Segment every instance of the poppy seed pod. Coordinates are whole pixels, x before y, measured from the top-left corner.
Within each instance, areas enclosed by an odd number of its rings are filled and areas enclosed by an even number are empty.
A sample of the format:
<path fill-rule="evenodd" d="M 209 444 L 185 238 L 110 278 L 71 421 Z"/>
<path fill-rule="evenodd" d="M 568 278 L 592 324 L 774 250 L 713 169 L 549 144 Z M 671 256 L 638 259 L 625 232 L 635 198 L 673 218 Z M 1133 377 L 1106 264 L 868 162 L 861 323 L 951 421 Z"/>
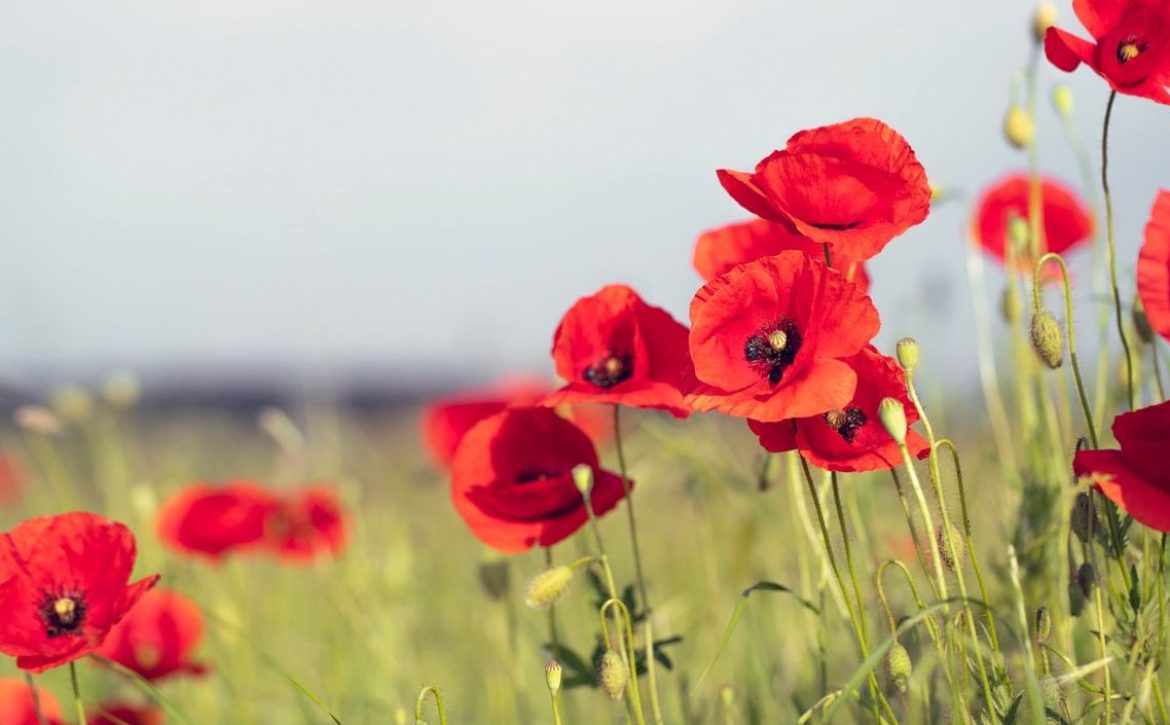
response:
<path fill-rule="evenodd" d="M 1034 122 L 1030 114 L 1022 107 L 1013 105 L 1009 109 L 1004 118 L 1003 130 L 1005 138 L 1010 145 L 1018 149 L 1023 149 L 1031 145 L 1034 139 Z"/>
<path fill-rule="evenodd" d="M 905 445 L 907 429 L 905 410 L 901 402 L 893 398 L 887 397 L 882 400 L 879 406 L 879 418 L 886 432 L 900 445 Z"/>
<path fill-rule="evenodd" d="M 954 523 L 948 521 L 948 525 L 939 529 L 936 536 L 943 564 L 951 571 L 956 571 L 963 566 L 966 560 L 966 545 L 963 533 Z"/>
<path fill-rule="evenodd" d="M 549 568 L 533 577 L 528 584 L 525 601 L 529 607 L 542 609 L 551 606 L 564 592 L 573 579 L 573 569 L 568 566 L 561 565 Z"/>
<path fill-rule="evenodd" d="M 1071 118 L 1073 107 L 1073 99 L 1071 90 L 1064 84 L 1058 84 L 1054 86 L 1052 93 L 1052 102 L 1053 106 L 1060 116 L 1065 119 Z"/>
<path fill-rule="evenodd" d="M 1048 29 L 1054 25 L 1057 19 L 1057 10 L 1055 6 L 1052 2 L 1046 0 L 1039 4 L 1033 16 L 1032 30 L 1034 39 L 1038 44 L 1043 42 Z"/>
<path fill-rule="evenodd" d="M 562 666 L 554 659 L 547 662 L 544 668 L 547 685 L 551 695 L 554 697 L 558 694 L 561 687 L 562 679 Z"/>
<path fill-rule="evenodd" d="M 908 651 L 900 642 L 895 642 L 891 647 L 887 655 L 886 663 L 887 671 L 890 680 L 899 692 L 905 693 L 908 689 L 909 679 L 912 673 L 912 661 Z"/>
<path fill-rule="evenodd" d="M 908 373 L 912 373 L 919 360 L 919 346 L 916 340 L 911 337 L 906 337 L 899 340 L 896 345 L 896 357 L 901 367 Z"/>
<path fill-rule="evenodd" d="M 1063 333 L 1059 323 L 1051 313 L 1044 309 L 1038 309 L 1033 315 L 1030 328 L 1030 338 L 1032 346 L 1037 355 L 1049 368 L 1054 369 L 1058 368 L 1062 365 L 1064 348 Z"/>
<path fill-rule="evenodd" d="M 617 701 L 622 699 L 628 677 L 626 665 L 618 654 L 612 650 L 608 650 L 602 657 L 598 672 L 598 684 L 605 694 L 611 699 Z"/>

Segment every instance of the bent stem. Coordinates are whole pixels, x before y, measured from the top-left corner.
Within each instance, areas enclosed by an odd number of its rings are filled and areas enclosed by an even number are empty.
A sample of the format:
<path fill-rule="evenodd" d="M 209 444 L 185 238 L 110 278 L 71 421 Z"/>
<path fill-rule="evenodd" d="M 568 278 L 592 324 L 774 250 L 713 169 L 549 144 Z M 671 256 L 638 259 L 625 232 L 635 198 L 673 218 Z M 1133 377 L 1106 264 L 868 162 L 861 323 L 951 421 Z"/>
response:
<path fill-rule="evenodd" d="M 447 720 L 443 701 L 440 693 L 436 686 L 426 685 L 420 692 L 416 701 L 415 712 L 415 717 L 416 721 L 421 721 L 423 708 L 428 694 L 433 695 L 439 719 L 440 725 L 447 725 Z"/>
<path fill-rule="evenodd" d="M 1033 304 L 1034 312 L 1040 310 L 1042 305 L 1040 282 L 1041 270 L 1046 262 L 1055 260 L 1059 265 L 1062 275 L 1066 322 L 1068 333 L 1069 355 L 1078 394 L 1093 448 L 1098 448 L 1098 440 L 1092 412 L 1084 385 L 1077 355 L 1075 328 L 1072 310 L 1070 278 L 1065 261 L 1059 254 L 1050 252 L 1044 255 L 1038 260 L 1033 272 Z"/>
<path fill-rule="evenodd" d="M 645 617 L 643 629 L 647 650 L 647 672 L 650 690 L 651 707 L 655 723 L 659 725 L 664 725 L 657 690 L 655 666 L 653 657 L 654 645 L 650 606 L 645 583 L 633 502 L 622 442 L 620 406 L 613 404 L 613 420 L 615 444 L 626 507 L 627 517 L 631 540 L 637 585 Z"/>
<path fill-rule="evenodd" d="M 610 647 L 610 639 L 607 622 L 607 614 L 616 620 L 618 629 L 616 638 L 619 652 L 626 663 L 630 677 L 627 683 L 627 692 L 630 698 L 636 720 L 639 725 L 645 725 L 637 674 L 637 665 L 630 612 L 622 601 L 615 597 L 606 601 L 599 609 L 603 640 Z M 624 623 L 626 639 L 622 640 L 621 629 Z M 617 612 L 608 612 L 613 608 Z"/>
<path fill-rule="evenodd" d="M 1103 126 L 1101 147 L 1102 153 L 1101 180 L 1105 204 L 1106 214 L 1108 263 L 1116 324 L 1126 361 L 1128 402 L 1130 411 L 1136 407 L 1136 398 L 1134 372 L 1134 363 L 1124 325 L 1118 282 L 1116 260 L 1113 206 L 1108 179 L 1108 138 L 1112 113 L 1117 94 L 1115 90 L 1111 92 L 1107 103 Z"/>

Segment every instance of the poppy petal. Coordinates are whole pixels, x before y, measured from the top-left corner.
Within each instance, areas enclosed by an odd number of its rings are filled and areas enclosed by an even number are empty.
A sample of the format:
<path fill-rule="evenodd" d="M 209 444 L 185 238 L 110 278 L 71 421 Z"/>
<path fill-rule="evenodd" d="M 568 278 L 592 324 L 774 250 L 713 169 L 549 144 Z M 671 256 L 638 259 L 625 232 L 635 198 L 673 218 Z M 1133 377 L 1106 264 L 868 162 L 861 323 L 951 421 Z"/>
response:
<path fill-rule="evenodd" d="M 1163 532 L 1170 532 L 1170 491 L 1146 481 L 1126 464 L 1120 451 L 1110 450 L 1085 450 L 1077 453 L 1074 459 L 1074 471 L 1079 477 L 1091 476 L 1094 483 L 1101 492 L 1135 519 L 1153 529 Z"/>
<path fill-rule="evenodd" d="M 1140 251 L 1137 267 L 1137 282 L 1138 292 L 1146 315 L 1153 330 L 1170 341 L 1170 191 L 1162 190 L 1157 196 L 1149 222 L 1145 230 L 1145 238 Z"/>
<path fill-rule="evenodd" d="M 1056 27 L 1051 27 L 1046 31 L 1044 46 L 1046 55 L 1049 61 L 1060 70 L 1067 72 L 1072 72 L 1082 63 L 1092 65 L 1094 55 L 1097 47 L 1092 43 Z"/>

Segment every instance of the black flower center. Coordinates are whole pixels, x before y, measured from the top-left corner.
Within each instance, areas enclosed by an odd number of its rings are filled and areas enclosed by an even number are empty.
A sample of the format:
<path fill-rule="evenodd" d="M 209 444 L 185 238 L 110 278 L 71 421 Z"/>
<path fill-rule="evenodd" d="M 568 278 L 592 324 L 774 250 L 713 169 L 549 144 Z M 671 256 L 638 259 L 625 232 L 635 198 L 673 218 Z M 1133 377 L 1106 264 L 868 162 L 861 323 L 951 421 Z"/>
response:
<path fill-rule="evenodd" d="M 839 409 L 828 412 L 824 414 L 825 423 L 834 430 L 848 443 L 852 443 L 859 429 L 867 423 L 867 418 L 860 408 L 853 406 L 843 410 Z"/>
<path fill-rule="evenodd" d="M 1147 50 L 1147 43 L 1133 35 L 1130 35 L 1119 41 L 1116 53 L 1118 64 L 1124 64 L 1133 60 Z"/>
<path fill-rule="evenodd" d="M 541 481 L 559 477 L 561 472 L 549 469 L 534 468 L 523 470 L 517 473 L 514 480 L 518 484 L 523 484 Z"/>
<path fill-rule="evenodd" d="M 46 631 L 46 636 L 51 639 L 64 635 L 76 633 L 82 626 L 87 612 L 87 606 L 83 594 L 74 588 L 68 590 L 46 591 L 39 606 L 39 614 Z"/>
<path fill-rule="evenodd" d="M 587 368 L 583 374 L 584 379 L 589 383 L 604 390 L 615 386 L 631 377 L 633 373 L 633 355 L 610 352 L 606 357 Z"/>
<path fill-rule="evenodd" d="M 778 385 L 784 372 L 792 363 L 802 343 L 802 338 L 794 322 L 786 318 L 782 318 L 777 322 L 763 328 L 756 334 L 748 338 L 745 344 L 745 358 L 762 377 L 766 377 L 771 385 Z"/>

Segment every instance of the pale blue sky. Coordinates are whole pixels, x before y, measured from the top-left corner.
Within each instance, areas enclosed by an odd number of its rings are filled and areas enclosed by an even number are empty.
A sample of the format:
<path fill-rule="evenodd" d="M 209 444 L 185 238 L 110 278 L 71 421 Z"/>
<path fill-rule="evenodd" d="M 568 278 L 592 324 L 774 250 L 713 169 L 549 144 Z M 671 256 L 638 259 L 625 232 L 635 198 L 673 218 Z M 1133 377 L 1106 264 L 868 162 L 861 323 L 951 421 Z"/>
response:
<path fill-rule="evenodd" d="M 610 281 L 626 281 L 682 318 L 699 281 L 689 266 L 692 240 L 703 228 L 746 217 L 715 182 L 716 167 L 747 168 L 798 129 L 866 114 L 883 118 L 910 139 L 934 182 L 972 190 L 1027 160 L 1004 145 L 999 132 L 1011 74 L 1027 57 L 1030 6 L 1017 0 L 852 2 L 604 1 L 304 2 L 293 0 L 205 0 L 201 2 L 7 3 L 0 33 L 0 196 L 0 234 L 7 252 L 0 268 L 0 374 L 19 379 L 129 365 L 142 369 L 271 364 L 328 375 L 357 364 L 388 371 L 440 369 L 467 380 L 516 367 L 542 369 L 557 318 L 573 300 Z M 974 346 L 961 246 L 967 207 L 944 205 L 873 264 L 874 295 L 884 318 L 883 341 L 915 333 L 947 375 L 973 371 Z M 1116 107 L 1113 161 L 1123 268 L 1130 266 L 1157 186 L 1170 186 L 1170 108 L 1124 97 Z M 1084 68 L 1071 78 L 1044 66 L 1045 87 L 1061 76 L 1075 91 L 1078 125 L 1094 145 L 1106 96 L 1105 85 Z M 1076 166 L 1045 101 L 1041 132 L 1045 168 L 1076 183 Z M 1080 28 L 1063 2 L 1061 24 Z"/>

